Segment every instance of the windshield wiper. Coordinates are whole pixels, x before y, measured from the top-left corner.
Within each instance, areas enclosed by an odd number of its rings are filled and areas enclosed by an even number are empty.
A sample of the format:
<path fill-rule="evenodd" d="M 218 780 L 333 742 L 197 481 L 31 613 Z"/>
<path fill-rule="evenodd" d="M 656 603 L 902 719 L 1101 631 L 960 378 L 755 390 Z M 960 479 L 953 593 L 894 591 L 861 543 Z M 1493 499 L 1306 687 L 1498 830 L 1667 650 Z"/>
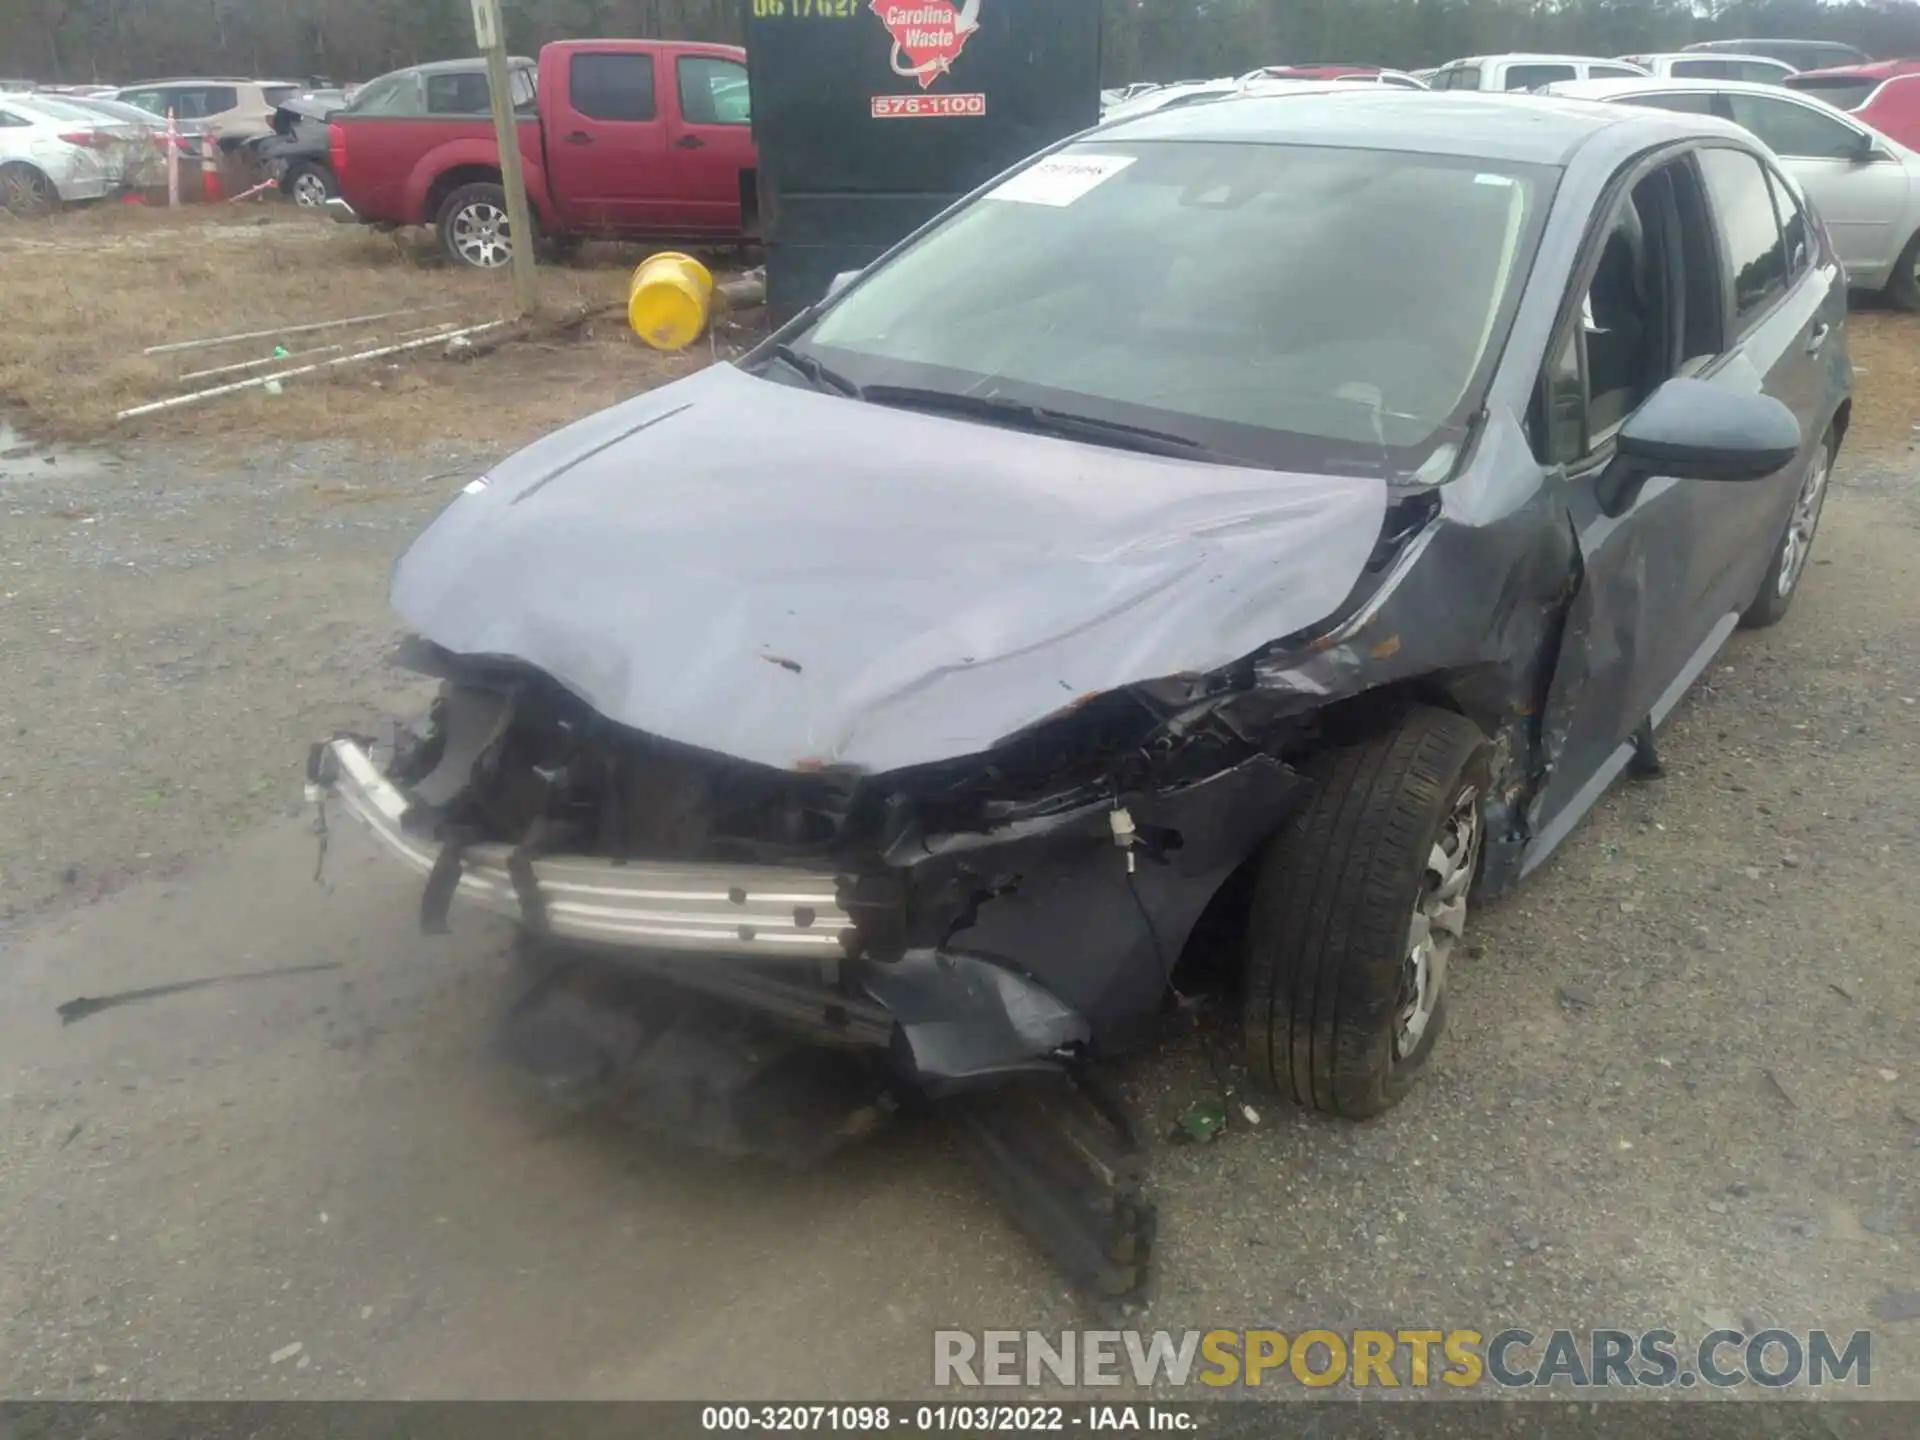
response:
<path fill-rule="evenodd" d="M 1145 453 L 1223 463 L 1247 463 L 1208 450 L 1201 442 L 1185 435 L 1043 407 L 1006 397 L 974 395 L 891 384 L 874 384 L 864 387 L 861 397 L 872 403 L 905 409 L 954 414 L 1050 435 Z"/>
<path fill-rule="evenodd" d="M 829 367 L 814 357 L 797 351 L 784 342 L 772 345 L 769 354 L 806 378 L 816 389 L 831 390 L 855 399 L 865 398 L 862 387 L 852 380 Z"/>

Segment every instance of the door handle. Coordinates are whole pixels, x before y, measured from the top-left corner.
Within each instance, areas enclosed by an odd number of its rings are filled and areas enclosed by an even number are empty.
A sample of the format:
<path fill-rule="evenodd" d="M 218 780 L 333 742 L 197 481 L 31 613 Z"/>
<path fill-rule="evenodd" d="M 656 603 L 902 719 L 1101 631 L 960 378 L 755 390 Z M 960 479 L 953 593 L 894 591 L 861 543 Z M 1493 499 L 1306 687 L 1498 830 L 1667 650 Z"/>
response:
<path fill-rule="evenodd" d="M 689 149 L 703 148 L 705 143 L 698 135 L 684 135 L 675 142 L 676 148 Z"/>
<path fill-rule="evenodd" d="M 1831 333 L 1831 326 L 1824 322 L 1815 326 L 1809 335 L 1806 342 L 1806 349 L 1809 354 L 1817 354 L 1823 347 Z"/>
<path fill-rule="evenodd" d="M 569 134 L 566 138 L 568 143 L 574 145 L 585 145 L 593 143 L 593 138 L 589 133 L 582 131 L 576 131 Z"/>

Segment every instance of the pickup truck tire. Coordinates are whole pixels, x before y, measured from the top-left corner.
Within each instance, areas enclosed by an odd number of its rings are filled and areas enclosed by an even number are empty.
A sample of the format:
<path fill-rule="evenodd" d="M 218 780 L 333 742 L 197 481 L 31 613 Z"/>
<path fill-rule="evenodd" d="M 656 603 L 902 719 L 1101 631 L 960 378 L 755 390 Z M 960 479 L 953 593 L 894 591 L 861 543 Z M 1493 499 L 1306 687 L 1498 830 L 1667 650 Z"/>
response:
<path fill-rule="evenodd" d="M 507 212 L 505 190 L 501 185 L 483 182 L 466 185 L 454 190 L 442 204 L 435 224 L 442 251 L 452 264 L 480 269 L 497 269 L 510 263 L 513 239 Z"/>
<path fill-rule="evenodd" d="M 1445 1022 L 1446 970 L 1457 949 L 1481 852 L 1490 747 L 1477 725 L 1450 711 L 1424 706 L 1412 709 L 1390 729 L 1358 743 L 1320 753 L 1301 767 L 1315 791 L 1270 843 L 1258 863 L 1246 934 L 1243 1027 L 1246 1057 L 1256 1084 L 1316 1110 L 1353 1119 L 1379 1115 L 1402 1099 L 1424 1070 Z"/>
<path fill-rule="evenodd" d="M 282 191 L 300 208 L 320 208 L 339 193 L 336 179 L 330 167 L 324 164 L 308 160 L 296 160 L 289 165 L 281 181 Z"/>

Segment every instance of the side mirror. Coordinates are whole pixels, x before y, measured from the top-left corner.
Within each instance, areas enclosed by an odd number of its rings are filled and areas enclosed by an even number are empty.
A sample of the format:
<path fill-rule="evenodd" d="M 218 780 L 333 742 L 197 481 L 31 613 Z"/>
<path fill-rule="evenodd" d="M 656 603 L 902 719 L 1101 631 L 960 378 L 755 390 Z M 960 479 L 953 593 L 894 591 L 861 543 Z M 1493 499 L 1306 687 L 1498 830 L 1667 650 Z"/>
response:
<path fill-rule="evenodd" d="M 838 294 L 857 279 L 862 272 L 861 270 L 850 270 L 837 273 L 830 281 L 823 298 L 830 299 Z"/>
<path fill-rule="evenodd" d="M 1791 410 L 1770 395 L 1731 391 L 1698 379 L 1677 376 L 1664 383 L 1622 426 L 1616 438 L 1616 455 L 1601 483 L 1600 499 L 1607 515 L 1624 514 L 1648 478 L 1664 476 L 1693 481 L 1734 482 L 1762 480 L 1790 466 L 1802 447 L 1801 426 Z"/>
<path fill-rule="evenodd" d="M 1878 147 L 1872 135 L 1864 133 L 1856 133 L 1853 138 L 1853 142 L 1848 157 L 1851 163 L 1859 165 L 1873 162 L 1879 155 Z"/>

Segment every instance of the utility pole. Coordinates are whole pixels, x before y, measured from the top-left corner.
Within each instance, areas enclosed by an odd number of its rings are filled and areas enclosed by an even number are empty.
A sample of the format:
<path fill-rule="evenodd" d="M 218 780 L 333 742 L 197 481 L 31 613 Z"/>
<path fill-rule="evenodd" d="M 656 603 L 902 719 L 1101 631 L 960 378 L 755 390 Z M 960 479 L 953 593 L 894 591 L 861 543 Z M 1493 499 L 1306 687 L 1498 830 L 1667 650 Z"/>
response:
<path fill-rule="evenodd" d="M 511 262 L 517 307 L 522 316 L 532 315 L 538 306 L 533 222 L 526 192 L 518 126 L 513 104 L 500 0 L 472 0 L 476 39 L 486 61 L 493 119 L 498 143 L 510 234 Z"/>

